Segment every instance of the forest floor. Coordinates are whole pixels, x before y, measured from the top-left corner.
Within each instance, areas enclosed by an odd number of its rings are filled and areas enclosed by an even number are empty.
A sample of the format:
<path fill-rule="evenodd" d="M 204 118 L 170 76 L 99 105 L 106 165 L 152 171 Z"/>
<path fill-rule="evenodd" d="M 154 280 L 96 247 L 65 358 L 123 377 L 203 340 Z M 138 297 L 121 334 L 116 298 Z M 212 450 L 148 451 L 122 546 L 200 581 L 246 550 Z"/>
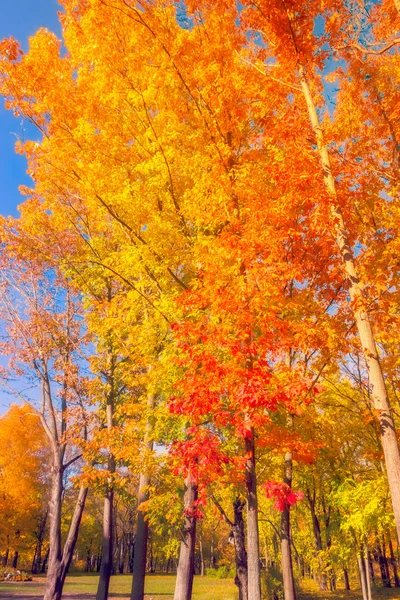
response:
<path fill-rule="evenodd" d="M 237 600 L 237 589 L 232 580 L 196 576 L 194 584 L 193 600 Z M 0 600 L 42 600 L 44 588 L 44 578 L 40 577 L 31 582 L 22 583 L 12 582 L 0 582 Z M 98 575 L 72 574 L 66 580 L 63 597 L 67 600 L 95 600 Z M 148 575 L 146 579 L 146 600 L 173 600 L 175 576 L 169 575 Z M 299 600 L 361 600 L 360 590 L 328 592 L 318 592 L 312 582 L 306 583 L 299 594 Z M 110 600 L 128 600 L 132 580 L 130 575 L 118 575 L 111 578 L 110 593 Z M 400 588 L 385 589 L 379 588 L 373 591 L 373 600 L 400 600 Z"/>

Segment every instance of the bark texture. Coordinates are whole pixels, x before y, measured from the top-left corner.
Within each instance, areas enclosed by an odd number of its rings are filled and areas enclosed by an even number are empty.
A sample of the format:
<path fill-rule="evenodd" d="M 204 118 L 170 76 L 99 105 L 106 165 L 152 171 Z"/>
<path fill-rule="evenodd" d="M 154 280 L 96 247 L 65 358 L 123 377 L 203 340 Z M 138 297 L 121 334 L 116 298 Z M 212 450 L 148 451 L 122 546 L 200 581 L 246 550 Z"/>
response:
<path fill-rule="evenodd" d="M 194 574 L 195 543 L 196 539 L 196 518 L 192 511 L 194 502 L 197 500 L 197 487 L 190 476 L 185 481 L 184 505 L 185 513 L 185 517 L 184 526 L 182 532 L 182 537 L 175 589 L 174 600 L 191 600 Z"/>
<path fill-rule="evenodd" d="M 103 534 L 102 557 L 100 575 L 96 597 L 96 600 L 107 600 L 109 587 L 110 578 L 112 573 L 113 557 L 113 496 L 114 496 L 112 487 L 110 486 L 104 499 L 103 526 Z"/>
<path fill-rule="evenodd" d="M 296 593 L 293 573 L 293 569 L 291 549 L 290 511 L 290 508 L 287 504 L 281 514 L 281 552 L 282 570 L 284 590 L 284 596 L 285 600 L 296 600 Z M 283 480 L 291 489 L 292 485 L 292 454 L 288 451 L 285 455 L 284 468 L 284 475 Z"/>
<path fill-rule="evenodd" d="M 254 434 L 252 433 L 246 440 L 246 453 L 248 457 L 246 464 L 246 479 L 247 501 L 247 550 L 248 572 L 248 598 L 252 600 L 261 600 L 260 567 L 259 539 L 258 520 L 258 508 L 256 478 L 255 447 Z"/>
<path fill-rule="evenodd" d="M 362 594 L 362 596 L 363 600 L 368 600 L 367 583 L 366 579 L 365 564 L 362 554 L 360 551 L 357 557 L 359 572 L 360 583 Z"/>
<path fill-rule="evenodd" d="M 245 504 L 240 498 L 236 498 L 233 504 L 234 514 L 234 521 L 231 527 L 235 551 L 236 574 L 235 579 L 235 584 L 237 585 L 239 593 L 239 600 L 248 600 L 248 581 L 247 554 L 245 544 L 245 531 L 243 515 L 243 511 Z"/>
<path fill-rule="evenodd" d="M 133 577 L 131 595 L 131 600 L 143 600 L 144 596 L 146 565 L 147 552 L 148 534 L 148 524 L 142 511 L 138 510 L 135 541 L 134 548 L 134 554 Z M 146 487 L 149 483 L 149 477 L 145 474 L 141 474 L 139 483 L 138 506 L 143 502 L 145 502 L 148 498 Z"/>

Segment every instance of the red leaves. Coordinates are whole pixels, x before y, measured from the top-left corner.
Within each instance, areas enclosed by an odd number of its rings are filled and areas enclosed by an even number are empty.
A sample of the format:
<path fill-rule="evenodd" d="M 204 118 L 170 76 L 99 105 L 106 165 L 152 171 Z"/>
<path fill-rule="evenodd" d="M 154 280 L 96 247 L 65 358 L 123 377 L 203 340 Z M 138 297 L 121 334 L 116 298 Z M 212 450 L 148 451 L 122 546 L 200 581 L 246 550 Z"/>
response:
<path fill-rule="evenodd" d="M 12 37 L 2 40 L 0 43 L 0 56 L 5 57 L 11 61 L 15 61 L 23 54 L 20 46 L 19 42 Z"/>
<path fill-rule="evenodd" d="M 268 481 L 261 485 L 265 491 L 267 498 L 275 498 L 274 507 L 281 512 L 287 507 L 294 505 L 298 500 L 302 500 L 304 496 L 303 492 L 299 491 L 295 491 L 291 488 L 284 482 Z"/>
<path fill-rule="evenodd" d="M 222 474 L 224 465 L 228 464 L 229 460 L 223 451 L 220 439 L 209 430 L 198 427 L 190 427 L 186 432 L 188 437 L 186 440 L 174 442 L 171 447 L 170 453 L 174 463 L 175 463 L 174 474 L 186 477 L 189 472 L 197 484 L 207 484 Z"/>

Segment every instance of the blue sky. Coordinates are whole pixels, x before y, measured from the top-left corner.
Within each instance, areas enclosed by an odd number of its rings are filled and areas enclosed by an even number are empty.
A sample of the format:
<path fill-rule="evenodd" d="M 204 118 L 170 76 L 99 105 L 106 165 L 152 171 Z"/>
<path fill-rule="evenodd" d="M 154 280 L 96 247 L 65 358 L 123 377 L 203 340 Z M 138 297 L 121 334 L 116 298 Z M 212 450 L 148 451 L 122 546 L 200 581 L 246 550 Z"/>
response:
<path fill-rule="evenodd" d="M 25 126 L 20 119 L 15 119 L 11 111 L 5 111 L 3 99 L 0 99 L 0 213 L 4 215 L 18 215 L 17 206 L 23 200 L 18 191 L 19 184 L 30 185 L 31 181 L 26 174 L 26 163 L 25 158 L 14 153 L 14 145 L 17 137 L 24 137 Z M 61 31 L 57 13 L 61 8 L 57 0 L 4 0 L 1 4 L 0 39 L 7 38 L 11 36 L 19 41 L 23 49 L 27 51 L 29 38 L 41 27 L 46 27 L 61 37 Z"/>
<path fill-rule="evenodd" d="M 4 101 L 0 97 L 0 214 L 18 216 L 17 205 L 23 201 L 17 187 L 22 184 L 31 185 L 31 180 L 26 174 L 27 167 L 25 158 L 14 153 L 14 146 L 17 136 L 23 137 L 26 126 L 9 111 L 4 108 Z M 57 0 L 0 0 L 2 16 L 0 20 L 0 40 L 11 36 L 18 40 L 24 50 L 28 50 L 28 39 L 42 26 L 54 31 L 60 38 L 61 32 L 57 14 L 60 8 Z M 0 394 L 0 415 L 6 411 L 10 403 L 17 401 L 14 397 L 6 395 L 1 389 Z M 4 365 L 4 360 L 0 359 L 0 363 Z"/>

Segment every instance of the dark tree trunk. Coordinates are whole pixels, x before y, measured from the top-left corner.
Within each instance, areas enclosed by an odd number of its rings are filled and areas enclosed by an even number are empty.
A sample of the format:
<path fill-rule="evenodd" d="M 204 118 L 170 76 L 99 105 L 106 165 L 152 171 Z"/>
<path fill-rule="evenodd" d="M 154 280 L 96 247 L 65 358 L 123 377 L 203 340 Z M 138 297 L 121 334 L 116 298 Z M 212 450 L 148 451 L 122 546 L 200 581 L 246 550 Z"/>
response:
<path fill-rule="evenodd" d="M 131 600 L 143 600 L 144 596 L 145 581 L 148 539 L 148 524 L 143 512 L 138 509 L 137 516 L 136 532 L 134 549 L 133 566 L 133 577 L 131 595 Z M 149 481 L 147 474 L 141 473 L 139 482 L 138 507 L 149 498 L 147 488 Z"/>
<path fill-rule="evenodd" d="M 383 588 L 384 587 L 388 588 L 391 587 L 390 578 L 389 580 L 385 562 L 385 558 L 382 551 L 379 541 L 378 540 L 377 547 L 377 557 L 380 569 L 381 576 Z"/>
<path fill-rule="evenodd" d="M 256 479 L 255 445 L 254 434 L 252 431 L 248 438 L 246 436 L 245 445 L 246 454 L 248 457 L 246 463 L 246 478 L 247 500 L 247 539 L 248 583 L 248 594 L 249 600 L 261 600 L 260 567 L 258 518 L 257 484 Z"/>
<path fill-rule="evenodd" d="M 48 562 L 49 554 L 49 547 L 46 553 L 45 557 L 42 564 L 41 571 L 40 571 L 43 575 L 46 571 Z"/>
<path fill-rule="evenodd" d="M 197 499 L 197 487 L 189 476 L 185 482 L 184 506 L 185 512 L 185 516 L 184 527 L 182 533 L 182 537 L 175 589 L 174 600 L 191 600 L 193 583 L 194 571 L 195 544 L 196 534 L 196 517 L 192 513 L 192 508 L 194 503 Z"/>
<path fill-rule="evenodd" d="M 234 515 L 234 522 L 232 526 L 232 533 L 235 551 L 236 572 L 235 581 L 239 591 L 239 600 L 248 600 L 248 581 L 247 558 L 247 554 L 245 546 L 245 531 L 243 515 L 245 504 L 241 499 L 237 498 L 233 503 Z"/>
<path fill-rule="evenodd" d="M 285 505 L 281 517 L 281 531 L 280 535 L 281 539 L 281 554 L 282 570 L 284 589 L 284 596 L 285 600 L 296 600 L 296 593 L 294 581 L 291 548 L 290 514 L 290 509 L 289 505 Z M 292 456 L 290 452 L 287 452 L 285 456 L 284 467 L 284 481 L 291 489 L 292 485 Z"/>
<path fill-rule="evenodd" d="M 3 557 L 2 562 L 3 567 L 7 566 L 8 562 L 9 552 L 9 547 L 7 547 L 6 551 Z M 7 543 L 9 543 L 8 536 L 7 537 Z"/>
<path fill-rule="evenodd" d="M 44 514 L 40 520 L 39 524 L 39 528 L 37 534 L 37 542 L 31 570 L 34 575 L 40 573 L 41 565 L 41 559 L 42 547 L 46 530 L 47 521 L 48 515 L 48 507 L 46 507 Z"/>
<path fill-rule="evenodd" d="M 320 553 L 323 549 L 320 524 L 315 508 L 315 489 L 312 496 L 310 490 L 307 490 L 307 497 L 312 519 L 314 537 L 314 541 L 318 562 L 318 572 L 316 575 L 317 582 L 320 590 L 323 591 L 327 591 L 328 588 L 327 583 L 327 577 L 324 571 L 324 566 L 321 561 L 320 557 Z"/>
<path fill-rule="evenodd" d="M 17 549 L 14 554 L 13 560 L 12 563 L 12 568 L 16 569 L 17 567 L 19 555 L 19 553 Z"/>
<path fill-rule="evenodd" d="M 400 583 L 398 575 L 397 567 L 397 563 L 395 558 L 393 546 L 392 541 L 390 535 L 389 538 L 389 542 L 390 560 L 392 567 L 395 585 L 395 587 L 400 587 Z"/>
<path fill-rule="evenodd" d="M 386 574 L 386 578 L 388 582 L 388 586 L 386 587 L 391 587 L 391 583 L 389 565 L 386 553 L 386 549 L 385 538 L 384 533 L 382 533 L 382 548 L 383 560 L 385 568 Z"/>
<path fill-rule="evenodd" d="M 373 584 L 375 584 L 375 577 L 373 561 L 372 557 L 370 552 L 368 552 L 368 557 L 369 573 L 370 579 Z"/>
<path fill-rule="evenodd" d="M 348 571 L 346 568 L 343 568 L 344 584 L 347 591 L 351 589 L 350 586 L 349 576 Z"/>
<path fill-rule="evenodd" d="M 146 569 L 148 538 L 149 531 L 147 522 L 142 511 L 138 509 L 137 518 L 134 555 L 133 560 L 133 575 L 131 595 L 131 600 L 143 600 L 144 596 Z M 152 414 L 155 404 L 155 399 L 154 395 L 149 393 L 147 399 L 147 406 L 148 414 L 144 439 L 144 448 L 146 453 L 151 453 L 153 449 L 153 435 Z M 144 472 L 140 475 L 138 497 L 138 506 L 149 499 L 148 487 L 150 480 L 148 472 Z"/>
<path fill-rule="evenodd" d="M 107 491 L 104 501 L 103 526 L 103 540 L 101 564 L 100 575 L 96 597 L 96 600 L 107 600 L 108 596 L 108 592 L 113 563 L 113 495 L 114 495 L 112 486 L 110 486 Z"/>

